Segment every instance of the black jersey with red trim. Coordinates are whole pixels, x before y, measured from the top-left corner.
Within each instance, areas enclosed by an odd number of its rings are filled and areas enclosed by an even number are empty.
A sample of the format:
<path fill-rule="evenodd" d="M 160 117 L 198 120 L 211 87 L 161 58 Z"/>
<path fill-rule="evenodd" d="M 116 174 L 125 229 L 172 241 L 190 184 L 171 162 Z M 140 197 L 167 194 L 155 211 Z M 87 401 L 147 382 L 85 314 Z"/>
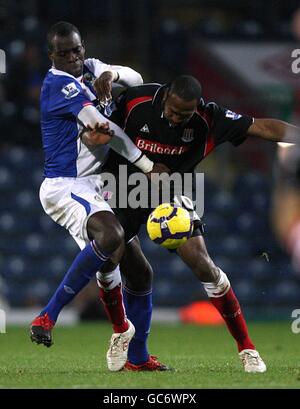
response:
<path fill-rule="evenodd" d="M 246 140 L 246 132 L 253 121 L 251 117 L 234 113 L 228 109 L 220 107 L 213 102 L 206 104 L 202 100 L 193 116 L 186 122 L 177 126 L 171 126 L 163 114 L 163 97 L 168 85 L 152 84 L 143 85 L 129 88 L 119 96 L 116 102 L 117 111 L 113 113 L 111 119 L 119 124 L 136 145 L 153 161 L 163 163 L 170 168 L 172 172 L 192 172 L 197 164 L 201 161 L 220 144 L 229 141 L 236 147 Z M 104 169 L 113 173 L 118 172 L 118 164 L 128 164 L 128 172 L 132 171 L 137 172 L 137 168 L 115 152 L 111 151 Z"/>

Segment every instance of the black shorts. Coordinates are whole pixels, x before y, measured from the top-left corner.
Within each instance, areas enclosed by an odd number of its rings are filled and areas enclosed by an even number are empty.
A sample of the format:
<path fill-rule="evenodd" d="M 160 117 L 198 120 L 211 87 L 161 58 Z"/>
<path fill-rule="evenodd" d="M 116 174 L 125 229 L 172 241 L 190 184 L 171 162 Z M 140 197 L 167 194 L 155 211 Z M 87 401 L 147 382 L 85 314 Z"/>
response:
<path fill-rule="evenodd" d="M 147 223 L 148 217 L 153 209 L 146 209 L 140 208 L 136 209 L 126 208 L 118 208 L 113 210 L 115 214 L 123 228 L 125 233 L 125 241 L 126 243 L 138 234 L 140 229 L 142 225 Z M 192 237 L 196 237 L 204 234 L 204 222 L 200 219 L 198 220 L 194 220 L 194 227 Z"/>

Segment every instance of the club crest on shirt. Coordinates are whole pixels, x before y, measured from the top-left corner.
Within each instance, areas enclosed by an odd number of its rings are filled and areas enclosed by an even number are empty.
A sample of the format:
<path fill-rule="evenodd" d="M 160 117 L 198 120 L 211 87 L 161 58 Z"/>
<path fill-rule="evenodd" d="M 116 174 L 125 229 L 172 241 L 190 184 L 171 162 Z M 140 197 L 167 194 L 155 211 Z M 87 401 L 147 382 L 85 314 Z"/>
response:
<path fill-rule="evenodd" d="M 63 87 L 61 91 L 65 95 L 65 99 L 70 99 L 74 97 L 79 94 L 80 91 L 76 86 L 75 82 L 71 82 L 71 83 Z"/>
<path fill-rule="evenodd" d="M 106 117 L 110 117 L 114 111 L 116 111 L 117 108 L 115 103 L 116 102 L 112 101 L 107 103 L 105 102 L 100 102 L 100 104 L 96 106 L 96 107 L 100 113 L 104 114 Z"/>
<path fill-rule="evenodd" d="M 241 118 L 241 115 L 229 110 L 226 110 L 225 115 L 226 118 L 229 118 L 233 120 L 237 120 L 237 119 Z"/>
<path fill-rule="evenodd" d="M 181 140 L 185 142 L 191 142 L 194 138 L 194 130 L 192 129 L 184 129 L 183 136 L 182 134 Z"/>
<path fill-rule="evenodd" d="M 94 82 L 96 78 L 95 75 L 94 76 L 91 72 L 87 72 L 83 74 L 83 78 L 82 79 L 83 83 L 87 83 L 91 85 L 93 85 Z"/>

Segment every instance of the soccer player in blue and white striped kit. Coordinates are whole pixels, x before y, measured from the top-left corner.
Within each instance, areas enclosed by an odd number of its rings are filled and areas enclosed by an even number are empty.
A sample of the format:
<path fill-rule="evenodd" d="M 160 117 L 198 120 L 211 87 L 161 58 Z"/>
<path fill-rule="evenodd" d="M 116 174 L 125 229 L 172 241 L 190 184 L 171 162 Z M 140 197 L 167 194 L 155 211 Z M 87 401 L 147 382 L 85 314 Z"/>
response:
<path fill-rule="evenodd" d="M 33 342 L 51 346 L 51 330 L 54 326 L 59 313 L 89 281 L 108 259 L 117 267 L 124 250 L 124 234 L 121 226 L 107 202 L 102 197 L 101 192 L 102 184 L 100 171 L 110 147 L 136 165 L 146 174 L 159 169 L 159 165 L 152 162 L 142 153 L 118 126 L 104 117 L 96 107 L 99 103 L 95 90 L 103 94 L 104 100 L 110 93 L 113 81 L 129 86 L 141 84 L 143 80 L 140 74 L 128 67 L 108 65 L 97 59 L 85 59 L 85 48 L 78 29 L 70 23 L 60 22 L 53 25 L 48 34 L 49 56 L 53 65 L 46 75 L 41 92 L 41 126 L 45 158 L 44 179 L 40 189 L 40 199 L 45 212 L 56 222 L 67 229 L 81 248 L 60 285 L 46 306 L 31 324 L 30 333 Z M 122 298 L 120 273 L 118 268 L 111 273 L 100 273 L 100 281 L 105 289 L 117 289 L 112 294 L 110 317 L 114 330 L 107 356 L 108 368 L 112 371 L 117 371 L 123 368 L 127 358 L 128 346 L 135 332 L 134 326 L 126 317 Z M 102 130 L 103 145 L 85 145 L 80 135 L 83 128 L 94 129 L 95 125 Z"/>

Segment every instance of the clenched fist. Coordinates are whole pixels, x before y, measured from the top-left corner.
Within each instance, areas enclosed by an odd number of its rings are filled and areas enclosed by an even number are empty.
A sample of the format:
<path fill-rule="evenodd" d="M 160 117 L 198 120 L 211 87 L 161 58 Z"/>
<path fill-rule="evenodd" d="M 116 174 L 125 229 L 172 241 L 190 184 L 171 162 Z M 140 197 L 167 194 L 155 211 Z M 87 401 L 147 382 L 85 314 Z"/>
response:
<path fill-rule="evenodd" d="M 161 163 L 154 163 L 153 168 L 151 172 L 146 173 L 147 178 L 151 180 L 155 183 L 156 182 L 156 178 L 155 175 L 159 174 L 168 174 L 170 170 L 167 166 Z"/>
<path fill-rule="evenodd" d="M 105 123 L 97 123 L 94 128 L 90 127 L 88 124 L 86 128 L 84 128 L 80 135 L 81 138 L 84 144 L 89 145 L 101 145 L 109 143 L 111 139 L 114 135 L 114 131 L 109 129 L 109 123 L 107 122 Z"/>
<path fill-rule="evenodd" d="M 96 79 L 93 85 L 96 92 L 98 98 L 100 102 L 102 102 L 106 103 L 111 101 L 112 97 L 111 93 L 112 89 L 112 82 L 116 81 L 118 77 L 118 73 L 115 71 L 105 71 Z"/>

